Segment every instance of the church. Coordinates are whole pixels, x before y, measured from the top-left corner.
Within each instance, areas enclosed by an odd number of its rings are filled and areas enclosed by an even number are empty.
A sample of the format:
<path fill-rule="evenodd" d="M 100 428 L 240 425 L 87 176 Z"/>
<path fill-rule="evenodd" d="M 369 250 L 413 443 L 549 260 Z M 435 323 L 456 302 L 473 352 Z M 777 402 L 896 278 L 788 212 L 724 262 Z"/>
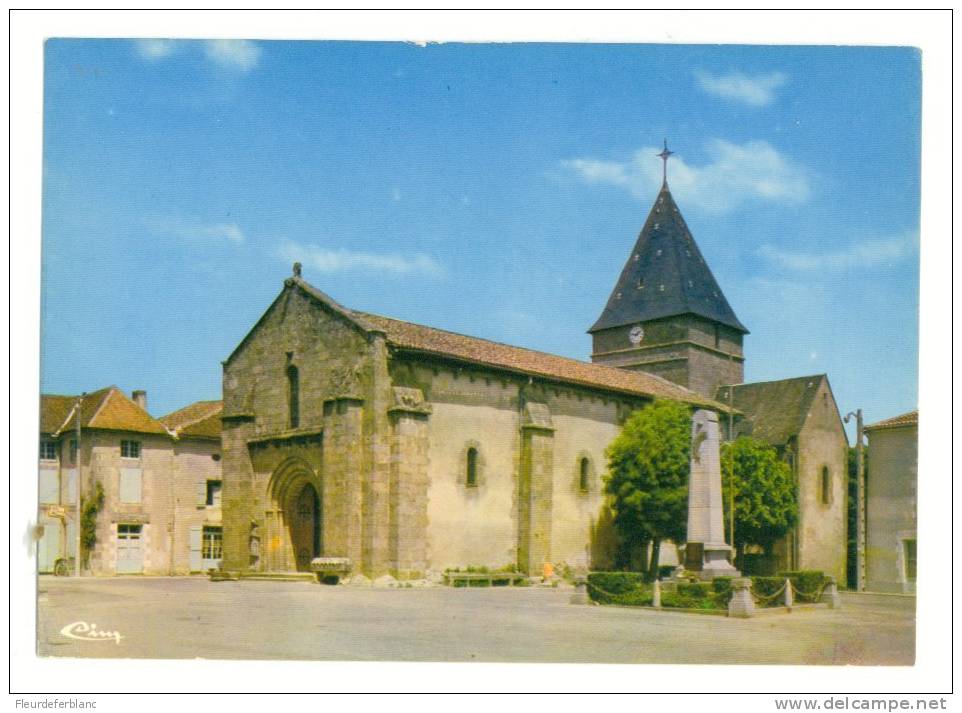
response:
<path fill-rule="evenodd" d="M 368 577 L 433 578 L 449 568 L 486 567 L 541 573 L 543 566 L 611 569 L 617 542 L 604 493 L 605 450 L 629 415 L 654 399 L 670 399 L 717 412 L 726 438 L 748 432 L 773 444 L 792 465 L 799 489 L 800 524 L 779 548 L 771 568 L 817 568 L 845 580 L 845 435 L 826 376 L 803 377 L 795 388 L 743 384 L 745 326 L 738 320 L 701 254 L 665 181 L 603 312 L 591 328 L 591 363 L 498 343 L 350 309 L 306 282 L 297 263 L 278 296 L 224 363 L 222 430 L 224 570 L 247 572 L 308 571 L 313 557 L 349 557 L 355 571 Z"/>

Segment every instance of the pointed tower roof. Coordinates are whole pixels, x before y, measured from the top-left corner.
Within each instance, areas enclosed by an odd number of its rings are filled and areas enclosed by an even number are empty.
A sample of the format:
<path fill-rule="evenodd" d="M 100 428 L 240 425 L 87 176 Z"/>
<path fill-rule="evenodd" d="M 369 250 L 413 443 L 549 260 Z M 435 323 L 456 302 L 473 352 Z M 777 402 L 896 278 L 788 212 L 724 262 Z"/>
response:
<path fill-rule="evenodd" d="M 731 327 L 743 333 L 748 333 L 731 308 L 696 244 L 665 182 L 660 191 L 628 260 L 602 314 L 588 333 L 619 326 L 684 314 L 695 314 Z"/>

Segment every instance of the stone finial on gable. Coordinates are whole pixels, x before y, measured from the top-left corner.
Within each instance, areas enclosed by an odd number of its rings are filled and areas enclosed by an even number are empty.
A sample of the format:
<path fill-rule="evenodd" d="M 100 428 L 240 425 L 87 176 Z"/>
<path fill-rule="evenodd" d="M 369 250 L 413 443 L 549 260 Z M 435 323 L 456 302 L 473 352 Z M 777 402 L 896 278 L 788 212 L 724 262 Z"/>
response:
<path fill-rule="evenodd" d="M 302 274 L 302 264 L 299 262 L 293 262 L 293 277 L 300 278 Z"/>

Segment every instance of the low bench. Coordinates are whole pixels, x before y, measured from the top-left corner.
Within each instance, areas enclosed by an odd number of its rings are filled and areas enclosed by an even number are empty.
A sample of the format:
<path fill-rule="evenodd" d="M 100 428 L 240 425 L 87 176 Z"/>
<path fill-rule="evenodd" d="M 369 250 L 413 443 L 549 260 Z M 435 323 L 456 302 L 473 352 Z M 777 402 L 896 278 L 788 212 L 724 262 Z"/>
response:
<path fill-rule="evenodd" d="M 476 586 L 511 586 L 528 579 L 526 574 L 515 572 L 489 572 L 485 573 L 471 572 L 444 572 L 444 581 L 446 585 L 455 587 Z"/>

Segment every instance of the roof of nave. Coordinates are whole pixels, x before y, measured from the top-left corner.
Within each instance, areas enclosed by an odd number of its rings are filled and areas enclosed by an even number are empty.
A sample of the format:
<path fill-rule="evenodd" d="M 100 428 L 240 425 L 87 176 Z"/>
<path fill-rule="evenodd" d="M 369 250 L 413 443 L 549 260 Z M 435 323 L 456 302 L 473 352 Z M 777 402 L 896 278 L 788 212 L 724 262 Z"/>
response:
<path fill-rule="evenodd" d="M 731 327 L 743 333 L 749 333 L 733 311 L 695 242 L 666 184 L 662 187 L 633 249 L 601 315 L 588 332 L 593 332 L 625 325 L 684 314 L 695 314 Z"/>
<path fill-rule="evenodd" d="M 761 382 L 719 387 L 716 393 L 716 400 L 729 404 L 729 388 L 734 390 L 731 400 L 733 407 L 742 413 L 751 426 L 751 436 L 772 445 L 782 445 L 801 431 L 821 382 L 828 377 L 822 374 L 765 382 Z"/>
<path fill-rule="evenodd" d="M 166 434 L 167 432 L 162 423 L 152 417 L 114 385 L 85 395 L 81 407 L 81 428 L 88 428 L 154 434 Z M 76 419 L 75 406 L 78 396 L 42 394 L 40 406 L 40 432 L 58 435 L 63 432 L 76 428 Z"/>
<path fill-rule="evenodd" d="M 918 425 L 918 411 L 917 409 L 910 412 L 893 417 L 865 426 L 863 430 L 870 431 L 880 430 Z"/>
<path fill-rule="evenodd" d="M 389 343 L 397 347 L 521 373 L 596 388 L 649 397 L 670 399 L 723 410 L 724 406 L 660 377 L 645 373 L 609 367 L 451 332 L 382 316 L 357 312 L 359 317 L 384 332 Z"/>
<path fill-rule="evenodd" d="M 184 438 L 189 437 L 219 439 L 221 435 L 221 423 L 222 401 L 198 401 L 157 419 L 162 423 L 178 438 Z"/>
<path fill-rule="evenodd" d="M 227 364 L 235 357 L 287 290 L 298 289 L 328 310 L 339 315 L 364 333 L 383 333 L 389 345 L 397 349 L 411 351 L 581 386 L 643 397 L 672 399 L 720 411 L 728 411 L 726 406 L 655 375 L 609 367 L 465 335 L 409 322 L 348 309 L 303 279 L 300 274 L 300 265 L 296 263 L 294 275 L 286 279 L 284 290 L 228 358 Z"/>

